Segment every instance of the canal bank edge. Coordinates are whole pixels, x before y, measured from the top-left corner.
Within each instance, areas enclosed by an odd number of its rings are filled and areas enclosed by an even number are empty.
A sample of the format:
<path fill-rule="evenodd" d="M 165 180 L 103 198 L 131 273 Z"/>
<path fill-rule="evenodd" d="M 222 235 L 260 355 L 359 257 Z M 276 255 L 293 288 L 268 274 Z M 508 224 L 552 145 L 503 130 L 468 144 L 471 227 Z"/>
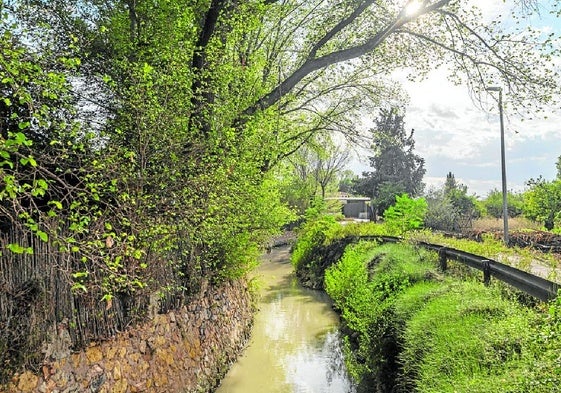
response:
<path fill-rule="evenodd" d="M 185 306 L 172 312 L 155 315 L 147 321 L 115 336 L 110 340 L 94 344 L 82 351 L 72 354 L 66 344 L 70 342 L 67 330 L 62 326 L 55 328 L 50 353 L 57 360 L 45 361 L 38 373 L 28 371 L 15 375 L 7 386 L 0 387 L 0 393 L 23 393 L 88 392 L 111 393 L 140 392 L 172 392 L 199 393 L 212 391 L 223 377 L 229 366 L 237 357 L 249 338 L 253 319 L 253 299 L 246 282 L 239 281 L 215 287 L 206 284 L 194 299 Z"/>

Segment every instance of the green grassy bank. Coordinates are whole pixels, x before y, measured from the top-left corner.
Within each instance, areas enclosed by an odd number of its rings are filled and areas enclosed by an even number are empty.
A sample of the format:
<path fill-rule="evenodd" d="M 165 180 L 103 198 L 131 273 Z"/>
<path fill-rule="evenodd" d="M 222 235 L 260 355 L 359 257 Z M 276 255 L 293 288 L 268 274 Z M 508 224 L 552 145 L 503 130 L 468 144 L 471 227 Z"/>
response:
<path fill-rule="evenodd" d="M 462 267 L 455 266 L 456 272 L 461 272 L 461 279 L 453 272 L 443 274 L 437 271 L 437 255 L 407 244 L 393 244 L 379 245 L 370 241 L 347 245 L 339 261 L 325 268 L 324 286 L 341 315 L 346 344 L 348 368 L 355 379 L 369 392 L 561 392 L 561 302 L 528 306 L 519 303 L 516 296 L 502 284 L 496 282 L 489 287 L 484 286 L 478 278 L 471 277 Z M 316 252 L 307 252 L 312 258 L 302 258 L 303 249 L 315 243 L 309 236 L 304 242 L 296 245 L 296 270 L 306 270 L 319 260 Z M 328 246 L 330 236 L 323 237 L 315 235 L 323 246 Z"/>

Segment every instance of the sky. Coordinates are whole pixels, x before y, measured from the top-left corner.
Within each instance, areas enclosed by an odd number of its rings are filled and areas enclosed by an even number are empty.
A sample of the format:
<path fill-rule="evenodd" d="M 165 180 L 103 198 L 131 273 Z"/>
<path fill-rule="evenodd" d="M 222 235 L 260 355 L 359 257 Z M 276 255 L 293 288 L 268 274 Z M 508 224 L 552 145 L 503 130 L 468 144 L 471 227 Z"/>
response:
<path fill-rule="evenodd" d="M 501 189 L 500 125 L 497 102 L 489 97 L 489 111 L 482 110 L 473 103 L 465 86 L 456 86 L 446 80 L 446 71 L 438 69 L 432 72 L 427 79 L 421 82 L 402 82 L 411 99 L 406 109 L 405 130 L 415 129 L 415 152 L 425 159 L 426 173 L 424 179 L 427 188 L 443 186 L 447 172 L 452 172 L 457 181 L 468 186 L 468 193 L 484 198 L 493 189 Z M 505 133 L 507 190 L 523 191 L 527 180 L 541 176 L 548 180 L 555 179 L 557 171 L 555 165 L 561 153 L 561 110 L 552 110 L 546 119 L 522 120 L 506 112 L 504 117 Z M 505 10 L 500 8 L 510 6 L 498 0 L 473 0 L 480 5 L 486 17 L 490 19 L 501 13 L 505 14 Z M 350 166 L 356 173 L 371 170 L 368 165 L 368 152 L 361 152 Z M 547 28 L 561 32 L 561 20 L 543 19 L 536 22 Z"/>

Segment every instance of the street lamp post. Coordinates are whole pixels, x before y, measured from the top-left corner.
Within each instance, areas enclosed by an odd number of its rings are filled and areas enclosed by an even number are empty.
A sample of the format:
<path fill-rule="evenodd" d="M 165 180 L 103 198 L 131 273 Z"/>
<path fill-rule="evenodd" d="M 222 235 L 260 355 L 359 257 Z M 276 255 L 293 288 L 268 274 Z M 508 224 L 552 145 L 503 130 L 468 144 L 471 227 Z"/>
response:
<path fill-rule="evenodd" d="M 503 239 L 505 244 L 508 245 L 509 243 L 508 226 L 508 213 L 507 198 L 506 175 L 505 150 L 504 131 L 503 111 L 502 98 L 502 88 L 497 86 L 493 86 L 486 89 L 488 91 L 499 91 L 499 101 L 498 101 L 500 120 L 501 146 L 501 160 L 502 182 L 503 213 L 503 222 L 504 226 Z"/>

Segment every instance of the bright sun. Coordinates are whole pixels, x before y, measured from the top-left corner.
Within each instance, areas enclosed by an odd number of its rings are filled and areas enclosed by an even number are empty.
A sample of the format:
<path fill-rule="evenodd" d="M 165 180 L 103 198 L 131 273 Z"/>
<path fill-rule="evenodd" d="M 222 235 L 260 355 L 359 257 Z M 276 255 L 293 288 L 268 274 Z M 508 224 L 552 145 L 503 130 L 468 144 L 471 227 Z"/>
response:
<path fill-rule="evenodd" d="M 423 1 L 419 0 L 413 0 L 408 2 L 408 3 L 405 7 L 405 14 L 410 17 L 413 16 L 420 11 L 420 10 L 423 5 Z"/>

